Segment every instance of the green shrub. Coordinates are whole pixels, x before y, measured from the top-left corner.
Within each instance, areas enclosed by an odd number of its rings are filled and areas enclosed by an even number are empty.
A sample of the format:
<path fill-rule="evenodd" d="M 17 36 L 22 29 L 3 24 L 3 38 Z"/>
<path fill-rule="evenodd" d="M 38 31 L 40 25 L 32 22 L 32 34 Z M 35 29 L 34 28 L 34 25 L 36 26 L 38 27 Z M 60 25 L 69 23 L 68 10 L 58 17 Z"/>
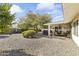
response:
<path fill-rule="evenodd" d="M 25 38 L 33 38 L 36 33 L 36 31 L 32 30 L 28 30 L 23 32 L 22 33 Z"/>
<path fill-rule="evenodd" d="M 0 30 L 0 34 L 8 34 L 12 33 L 12 29 L 10 28 L 6 28 L 8 29 Z"/>

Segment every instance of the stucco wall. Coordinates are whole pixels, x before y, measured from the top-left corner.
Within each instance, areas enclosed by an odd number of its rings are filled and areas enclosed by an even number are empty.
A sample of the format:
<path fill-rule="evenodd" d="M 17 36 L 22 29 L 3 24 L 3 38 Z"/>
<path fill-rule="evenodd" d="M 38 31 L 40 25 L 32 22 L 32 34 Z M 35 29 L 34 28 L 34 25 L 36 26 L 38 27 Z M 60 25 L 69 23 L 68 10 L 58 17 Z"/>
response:
<path fill-rule="evenodd" d="M 61 27 L 62 25 L 62 30 L 70 30 L 71 28 L 71 24 L 62 24 Z"/>

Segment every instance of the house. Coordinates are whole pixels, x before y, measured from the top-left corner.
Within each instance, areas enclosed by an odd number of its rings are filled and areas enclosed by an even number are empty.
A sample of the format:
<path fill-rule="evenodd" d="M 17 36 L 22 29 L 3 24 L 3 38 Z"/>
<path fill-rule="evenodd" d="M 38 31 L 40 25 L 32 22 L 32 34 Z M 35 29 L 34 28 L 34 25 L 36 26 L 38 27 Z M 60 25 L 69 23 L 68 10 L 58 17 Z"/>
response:
<path fill-rule="evenodd" d="M 55 25 L 63 27 L 66 31 L 66 28 L 64 28 L 65 26 L 71 31 L 70 36 L 71 34 L 71 38 L 79 47 L 79 4 L 77 3 L 63 3 L 62 5 L 63 7 L 63 9 L 64 21 L 62 22 L 57 23 L 59 22 L 56 23 L 49 23 L 44 25 L 48 25 L 48 36 L 50 36 L 50 26 L 57 26 Z M 68 26 L 68 24 L 69 24 L 69 25 Z M 69 28 L 69 26 L 70 26 L 70 27 Z"/>

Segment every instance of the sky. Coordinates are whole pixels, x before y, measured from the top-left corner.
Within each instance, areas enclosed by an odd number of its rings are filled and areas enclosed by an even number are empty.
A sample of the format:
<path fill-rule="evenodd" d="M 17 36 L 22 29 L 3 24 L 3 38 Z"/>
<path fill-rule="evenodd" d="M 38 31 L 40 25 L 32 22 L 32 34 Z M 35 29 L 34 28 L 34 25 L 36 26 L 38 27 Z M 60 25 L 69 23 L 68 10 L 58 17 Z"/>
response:
<path fill-rule="evenodd" d="M 11 14 L 15 14 L 14 13 L 16 14 L 16 17 L 15 21 L 18 22 L 21 20 L 18 18 L 21 18 L 25 16 L 28 12 L 30 10 L 35 13 L 42 14 L 47 14 L 51 15 L 52 19 L 52 22 L 60 22 L 64 20 L 63 14 L 63 10 L 62 5 L 61 3 L 13 3 L 11 9 L 10 10 Z"/>

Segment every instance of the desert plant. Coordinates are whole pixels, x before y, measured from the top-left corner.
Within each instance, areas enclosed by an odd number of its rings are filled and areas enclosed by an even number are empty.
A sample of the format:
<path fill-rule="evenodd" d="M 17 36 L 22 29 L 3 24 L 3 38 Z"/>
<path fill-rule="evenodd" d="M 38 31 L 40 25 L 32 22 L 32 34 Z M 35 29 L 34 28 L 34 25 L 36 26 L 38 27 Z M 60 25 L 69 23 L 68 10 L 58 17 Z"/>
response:
<path fill-rule="evenodd" d="M 36 31 L 32 30 L 28 30 L 23 32 L 22 33 L 25 38 L 33 38 L 36 33 Z"/>

